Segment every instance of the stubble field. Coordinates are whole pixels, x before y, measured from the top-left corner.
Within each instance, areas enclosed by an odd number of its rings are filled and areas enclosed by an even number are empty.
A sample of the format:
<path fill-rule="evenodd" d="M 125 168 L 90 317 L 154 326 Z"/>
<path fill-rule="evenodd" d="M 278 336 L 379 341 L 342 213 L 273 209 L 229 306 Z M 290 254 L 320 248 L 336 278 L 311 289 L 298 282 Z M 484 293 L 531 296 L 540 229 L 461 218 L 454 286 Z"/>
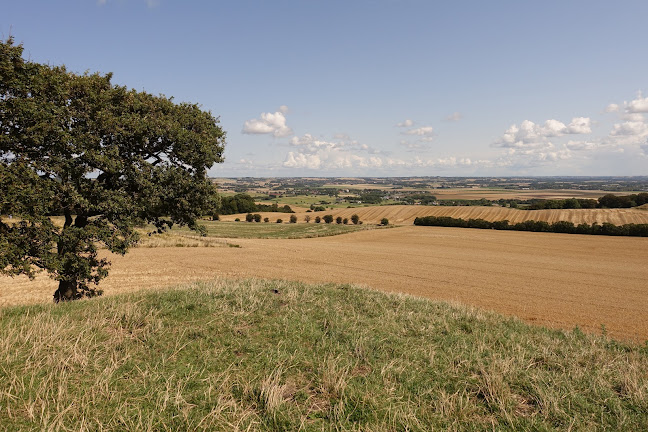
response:
<path fill-rule="evenodd" d="M 648 336 L 648 239 L 500 231 L 408 226 L 384 230 L 372 230 L 331 237 L 300 239 L 236 239 L 236 247 L 227 247 L 227 243 L 218 243 L 216 247 L 166 247 L 133 249 L 124 257 L 112 256 L 112 274 L 101 284 L 107 295 L 217 277 L 245 278 L 255 277 L 316 282 L 360 283 L 388 292 L 401 292 L 434 299 L 463 303 L 519 317 L 528 322 L 568 329 L 578 326 L 585 331 L 598 333 L 603 330 L 613 337 L 643 342 Z M 36 280 L 0 278 L 0 305 L 49 302 L 56 283 L 40 275 Z"/>
<path fill-rule="evenodd" d="M 295 213 L 299 222 L 304 221 L 304 217 L 309 214 L 313 220 L 317 216 L 322 217 L 326 214 L 350 219 L 353 214 L 358 214 L 362 222 L 376 224 L 383 218 L 388 218 L 391 224 L 412 224 L 416 217 L 429 216 L 449 216 L 454 218 L 473 219 L 481 218 L 489 221 L 504 220 L 514 223 L 530 220 L 543 221 L 551 223 L 558 221 L 568 221 L 575 224 L 586 223 L 591 224 L 595 222 L 601 224 L 605 222 L 620 225 L 632 223 L 639 224 L 648 224 L 648 210 L 636 208 L 622 209 L 570 209 L 524 210 L 498 207 L 478 206 L 428 206 L 406 205 L 390 205 L 388 206 L 376 206 L 336 209 L 317 212 L 307 212 L 307 209 L 294 207 Z M 287 213 L 261 213 L 262 217 L 268 217 L 273 223 L 278 217 L 287 221 L 291 215 Z M 233 221 L 237 218 L 244 220 L 245 214 L 221 216 L 223 221 Z"/>

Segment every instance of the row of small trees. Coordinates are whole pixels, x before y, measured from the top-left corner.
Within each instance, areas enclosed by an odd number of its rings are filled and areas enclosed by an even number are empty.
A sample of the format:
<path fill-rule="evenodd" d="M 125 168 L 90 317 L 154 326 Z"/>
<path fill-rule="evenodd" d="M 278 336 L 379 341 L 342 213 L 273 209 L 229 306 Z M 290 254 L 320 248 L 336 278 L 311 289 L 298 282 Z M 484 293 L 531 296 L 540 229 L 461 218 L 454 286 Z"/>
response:
<path fill-rule="evenodd" d="M 339 216 L 334 219 L 333 215 L 328 214 L 322 217 L 318 216 L 314 217 L 314 222 L 318 224 L 322 222 L 329 224 L 333 223 L 335 221 L 336 224 L 349 224 L 349 222 L 356 225 L 363 223 L 357 214 L 353 214 L 350 219 Z M 245 218 L 246 222 L 261 222 L 262 218 L 261 214 L 256 214 L 248 213 Z M 296 215 L 292 214 L 290 217 L 289 223 L 297 223 L 298 219 Z M 310 215 L 304 216 L 304 222 L 309 223 L 312 219 Z M 381 220 L 381 225 L 388 225 L 389 221 L 386 217 Z M 262 220 L 267 223 L 271 221 L 267 217 Z M 277 219 L 277 223 L 282 223 L 283 219 Z M 238 217 L 235 221 L 239 221 Z"/>
<path fill-rule="evenodd" d="M 459 218 L 455 218 L 444 216 L 426 216 L 415 218 L 414 225 L 429 226 L 436 226 L 470 228 L 523 231 L 564 233 L 573 234 L 627 236 L 648 237 L 648 224 L 626 224 L 619 226 L 605 222 L 601 225 L 597 223 L 590 224 L 584 223 L 576 225 L 568 221 L 558 221 L 550 224 L 544 221 L 539 221 L 529 220 L 511 225 L 508 220 L 490 222 L 483 219 L 470 219 L 466 220 Z"/>

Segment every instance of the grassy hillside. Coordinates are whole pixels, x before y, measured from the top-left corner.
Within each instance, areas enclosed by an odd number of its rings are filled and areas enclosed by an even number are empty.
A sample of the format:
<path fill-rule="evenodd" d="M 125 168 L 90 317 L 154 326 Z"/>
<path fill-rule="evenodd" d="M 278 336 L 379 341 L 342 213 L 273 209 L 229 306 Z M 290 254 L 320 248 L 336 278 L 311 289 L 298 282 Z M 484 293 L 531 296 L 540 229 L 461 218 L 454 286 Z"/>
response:
<path fill-rule="evenodd" d="M 347 285 L 308 285 L 286 282 L 247 280 L 196 284 L 172 290 L 111 297 L 57 306 L 0 308 L 0 430 L 422 430 L 646 430 L 648 426 L 648 349 L 574 332 L 561 332 L 531 326 L 492 314 L 411 297 L 388 295 Z"/>

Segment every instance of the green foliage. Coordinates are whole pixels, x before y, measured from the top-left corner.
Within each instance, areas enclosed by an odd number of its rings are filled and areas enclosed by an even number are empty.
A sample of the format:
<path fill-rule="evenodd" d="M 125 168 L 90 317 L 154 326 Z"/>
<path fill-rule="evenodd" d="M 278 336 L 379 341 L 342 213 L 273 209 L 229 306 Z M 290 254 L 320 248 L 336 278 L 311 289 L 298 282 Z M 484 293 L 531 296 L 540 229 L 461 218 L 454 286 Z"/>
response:
<path fill-rule="evenodd" d="M 381 191 L 368 191 L 361 193 L 358 198 L 362 203 L 367 204 L 379 204 L 383 201 L 382 196 L 385 193 Z"/>
<path fill-rule="evenodd" d="M 315 219 L 315 223 L 319 224 L 321 221 L 321 220 L 320 216 L 316 216 Z"/>
<path fill-rule="evenodd" d="M 295 215 L 291 215 L 289 221 L 291 223 L 296 223 L 297 221 L 297 216 Z"/>
<path fill-rule="evenodd" d="M 360 220 L 358 215 L 357 214 L 353 214 L 351 217 L 351 219 L 352 223 L 356 225 L 358 224 Z"/>
<path fill-rule="evenodd" d="M 277 203 L 274 203 L 270 205 L 256 203 L 253 197 L 246 193 L 239 193 L 232 196 L 225 196 L 221 198 L 219 212 L 222 214 L 227 215 L 241 213 L 250 213 L 258 211 L 267 212 L 275 212 L 294 213 L 290 206 L 286 205 L 279 207 Z"/>
<path fill-rule="evenodd" d="M 254 220 L 254 215 L 250 213 L 247 213 L 245 219 L 246 222 L 253 222 Z"/>
<path fill-rule="evenodd" d="M 382 218 L 381 221 L 381 225 L 385 225 L 383 226 L 389 225 L 389 221 L 388 218 Z"/>
<path fill-rule="evenodd" d="M 245 213 L 249 213 L 257 211 L 256 205 L 253 198 L 249 195 L 244 193 L 240 193 L 233 196 L 222 196 L 220 204 L 220 214 L 228 215 L 229 214 Z"/>
<path fill-rule="evenodd" d="M 324 222 L 328 224 L 332 223 L 333 221 L 333 216 L 331 215 L 325 215 L 323 218 Z"/>
<path fill-rule="evenodd" d="M 627 224 L 620 226 L 605 222 L 602 226 L 596 223 L 591 225 L 584 223 L 575 226 L 572 222 L 564 221 L 558 221 L 551 224 L 543 221 L 539 221 L 529 220 L 511 225 L 508 220 L 491 222 L 481 219 L 473 219 L 465 220 L 460 218 L 428 216 L 415 218 L 414 225 L 470 228 L 523 231 L 564 233 L 571 234 L 580 234 L 625 236 L 648 237 L 648 224 Z"/>
<path fill-rule="evenodd" d="M 642 193 L 624 196 L 620 196 L 609 194 L 605 195 L 599 199 L 599 206 L 605 208 L 628 208 L 642 205 L 648 203 L 648 193 Z"/>
<path fill-rule="evenodd" d="M 254 221 L 257 223 L 261 222 L 262 217 L 261 216 L 261 215 L 257 213 L 253 215 Z"/>
<path fill-rule="evenodd" d="M 276 223 L 280 224 L 283 223 L 283 220 L 280 218 L 279 217 L 276 221 Z"/>
<path fill-rule="evenodd" d="M 12 215 L 14 219 L 0 219 L 0 273 L 11 275 L 25 274 L 33 278 L 36 270 L 45 270 L 60 283 L 54 299 L 67 300 L 100 293 L 91 284 L 96 284 L 107 275 L 109 261 L 98 257 L 98 247 L 102 245 L 112 252 L 123 254 L 139 239 L 133 226 L 150 222 L 159 233 L 178 223 L 200 231 L 196 218 L 212 213 L 218 202 L 215 188 L 206 176 L 208 168 L 222 160 L 226 135 L 212 114 L 201 110 L 198 105 L 185 103 L 176 104 L 169 98 L 147 94 L 112 84 L 110 74 L 77 75 L 65 69 L 26 61 L 22 57 L 23 48 L 10 39 L 0 43 L 0 215 Z M 65 215 L 64 227 L 54 226 L 48 215 Z"/>
<path fill-rule="evenodd" d="M 335 220 L 337 224 L 342 224 L 342 222 L 343 220 L 341 216 L 337 216 Z"/>

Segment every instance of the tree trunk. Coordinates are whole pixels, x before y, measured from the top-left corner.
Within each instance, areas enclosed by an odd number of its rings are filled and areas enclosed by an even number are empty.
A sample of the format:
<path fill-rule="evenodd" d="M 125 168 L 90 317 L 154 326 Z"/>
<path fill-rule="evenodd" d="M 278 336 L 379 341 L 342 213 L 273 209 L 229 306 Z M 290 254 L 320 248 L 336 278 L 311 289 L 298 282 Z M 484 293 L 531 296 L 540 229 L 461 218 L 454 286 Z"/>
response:
<path fill-rule="evenodd" d="M 63 280 L 59 282 L 59 286 L 53 295 L 55 304 L 62 301 L 69 301 L 77 299 L 77 285 L 75 281 L 63 281 Z"/>
<path fill-rule="evenodd" d="M 61 280 L 58 287 L 53 296 L 55 303 L 74 300 L 78 298 L 77 291 L 77 284 L 76 280 L 71 281 L 67 280 Z M 72 215 L 68 208 L 65 208 L 64 212 L 65 218 L 65 223 L 62 231 L 64 231 L 73 224 L 73 220 Z M 64 242 L 60 240 L 57 245 L 57 250 L 59 257 L 64 256 L 67 251 L 65 249 Z M 77 223 L 79 218 L 77 215 Z"/>

